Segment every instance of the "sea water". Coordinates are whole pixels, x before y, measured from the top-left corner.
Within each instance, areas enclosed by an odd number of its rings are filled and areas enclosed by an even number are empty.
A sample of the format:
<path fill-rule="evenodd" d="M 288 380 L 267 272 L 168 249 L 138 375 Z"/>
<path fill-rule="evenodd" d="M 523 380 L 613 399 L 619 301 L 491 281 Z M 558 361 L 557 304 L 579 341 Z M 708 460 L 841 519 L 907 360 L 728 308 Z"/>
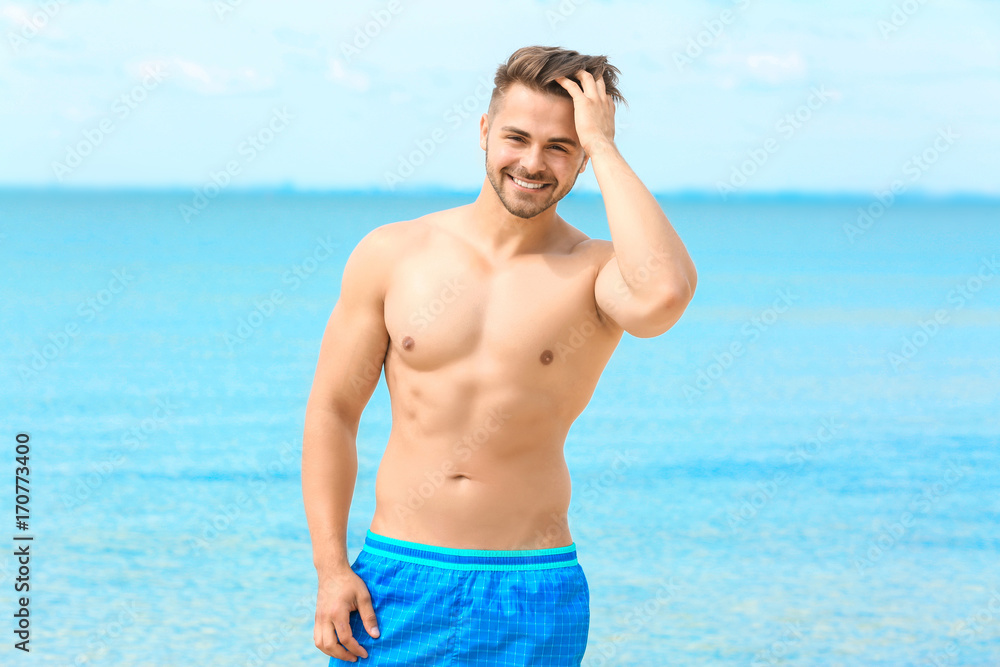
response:
<path fill-rule="evenodd" d="M 745 199 L 732 202 L 668 196 L 660 201 L 698 266 L 698 291 L 679 323 L 654 340 L 624 337 L 565 447 L 574 487 L 569 522 L 591 589 L 592 615 L 586 665 L 1000 665 L 1000 253 L 1000 202 L 904 200 L 883 211 L 863 199 Z M 195 203 L 190 192 L 6 192 L 0 194 L 0 394 L 7 516 L 0 576 L 4 664 L 85 665 L 325 665 L 312 637 L 316 582 L 298 475 L 303 415 L 325 322 L 336 300 L 344 261 L 358 240 L 378 225 L 470 202 L 476 193 L 404 195 L 243 192 Z M 364 413 L 358 438 L 359 472 L 347 538 L 353 560 L 374 510 L 374 478 L 391 423 L 384 379 Z M 13 649 L 18 569 L 12 537 L 31 534 L 29 655 Z M 558 206 L 562 216 L 593 237 L 610 238 L 601 198 L 573 194 Z M 15 435 L 30 435 L 30 517 L 27 531 L 14 526 Z"/>

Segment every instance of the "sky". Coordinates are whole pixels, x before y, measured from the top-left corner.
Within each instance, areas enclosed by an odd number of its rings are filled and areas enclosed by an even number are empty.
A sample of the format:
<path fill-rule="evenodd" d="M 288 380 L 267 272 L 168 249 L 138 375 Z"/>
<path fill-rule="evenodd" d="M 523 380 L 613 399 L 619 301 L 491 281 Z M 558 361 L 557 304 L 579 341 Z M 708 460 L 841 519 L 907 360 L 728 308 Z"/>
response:
<path fill-rule="evenodd" d="M 485 111 L 496 67 L 519 47 L 538 43 L 606 56 L 621 70 L 620 87 L 630 105 L 617 110 L 616 144 L 633 169 L 653 192 L 865 194 L 893 189 L 932 195 L 1000 195 L 1000 3 L 995 0 L 846 0 L 834 3 L 746 0 L 648 2 L 587 0 L 478 2 L 391 0 L 350 2 L 226 0 L 0 2 L 0 187 L 133 188 L 277 187 L 310 190 L 368 189 L 402 191 L 425 189 L 478 190 L 484 179 L 483 155 L 478 143 L 478 119 Z M 599 187 L 589 167 L 576 188 L 597 191 Z"/>

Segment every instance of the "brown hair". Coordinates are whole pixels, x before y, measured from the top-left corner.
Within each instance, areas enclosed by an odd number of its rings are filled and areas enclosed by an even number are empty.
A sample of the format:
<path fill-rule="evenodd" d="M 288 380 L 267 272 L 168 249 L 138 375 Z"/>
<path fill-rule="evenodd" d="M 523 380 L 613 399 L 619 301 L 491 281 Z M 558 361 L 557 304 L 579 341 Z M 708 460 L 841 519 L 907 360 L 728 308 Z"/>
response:
<path fill-rule="evenodd" d="M 570 94 L 555 80 L 560 77 L 566 77 L 578 83 L 576 73 L 583 68 L 596 78 L 603 77 L 607 94 L 618 104 L 628 104 L 617 87 L 619 70 L 608 62 L 606 56 L 586 56 L 574 51 L 558 47 L 530 46 L 518 49 L 497 69 L 494 81 L 495 86 L 490 100 L 489 113 L 492 118 L 511 84 L 518 83 L 534 90 L 570 98 Z"/>

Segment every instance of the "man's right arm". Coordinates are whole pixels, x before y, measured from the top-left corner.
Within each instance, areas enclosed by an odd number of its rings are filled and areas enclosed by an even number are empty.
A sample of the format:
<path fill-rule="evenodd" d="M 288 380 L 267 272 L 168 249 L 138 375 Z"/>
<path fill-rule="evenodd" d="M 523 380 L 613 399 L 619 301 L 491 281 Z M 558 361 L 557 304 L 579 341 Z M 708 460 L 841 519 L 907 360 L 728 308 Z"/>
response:
<path fill-rule="evenodd" d="M 384 321 L 383 304 L 387 275 L 386 232 L 381 228 L 370 233 L 358 244 L 345 265 L 340 294 L 324 332 L 316 371 L 306 410 L 303 440 L 301 480 L 305 510 L 313 547 L 313 558 L 319 579 L 321 601 L 331 582 L 339 582 L 350 569 L 346 548 L 347 522 L 357 474 L 356 438 L 361 415 L 378 382 L 389 339 Z M 343 610 L 333 609 L 338 635 L 344 635 L 340 622 Z M 317 640 L 330 629 L 317 618 Z M 327 610 L 317 608 L 317 616 Z"/>

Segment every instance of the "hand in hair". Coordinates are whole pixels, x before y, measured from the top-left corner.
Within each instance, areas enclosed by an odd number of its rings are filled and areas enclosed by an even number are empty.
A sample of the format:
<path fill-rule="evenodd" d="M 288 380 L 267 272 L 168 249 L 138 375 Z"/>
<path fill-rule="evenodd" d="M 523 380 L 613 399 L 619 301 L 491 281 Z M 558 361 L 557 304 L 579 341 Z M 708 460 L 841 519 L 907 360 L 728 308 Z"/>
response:
<path fill-rule="evenodd" d="M 613 145 L 615 126 L 614 120 L 615 112 L 615 104 L 613 98 L 607 94 L 603 77 L 597 79 L 584 69 L 576 73 L 579 84 L 566 77 L 560 77 L 555 80 L 566 89 L 574 100 L 574 120 L 580 144 L 589 156 L 604 143 Z"/>

